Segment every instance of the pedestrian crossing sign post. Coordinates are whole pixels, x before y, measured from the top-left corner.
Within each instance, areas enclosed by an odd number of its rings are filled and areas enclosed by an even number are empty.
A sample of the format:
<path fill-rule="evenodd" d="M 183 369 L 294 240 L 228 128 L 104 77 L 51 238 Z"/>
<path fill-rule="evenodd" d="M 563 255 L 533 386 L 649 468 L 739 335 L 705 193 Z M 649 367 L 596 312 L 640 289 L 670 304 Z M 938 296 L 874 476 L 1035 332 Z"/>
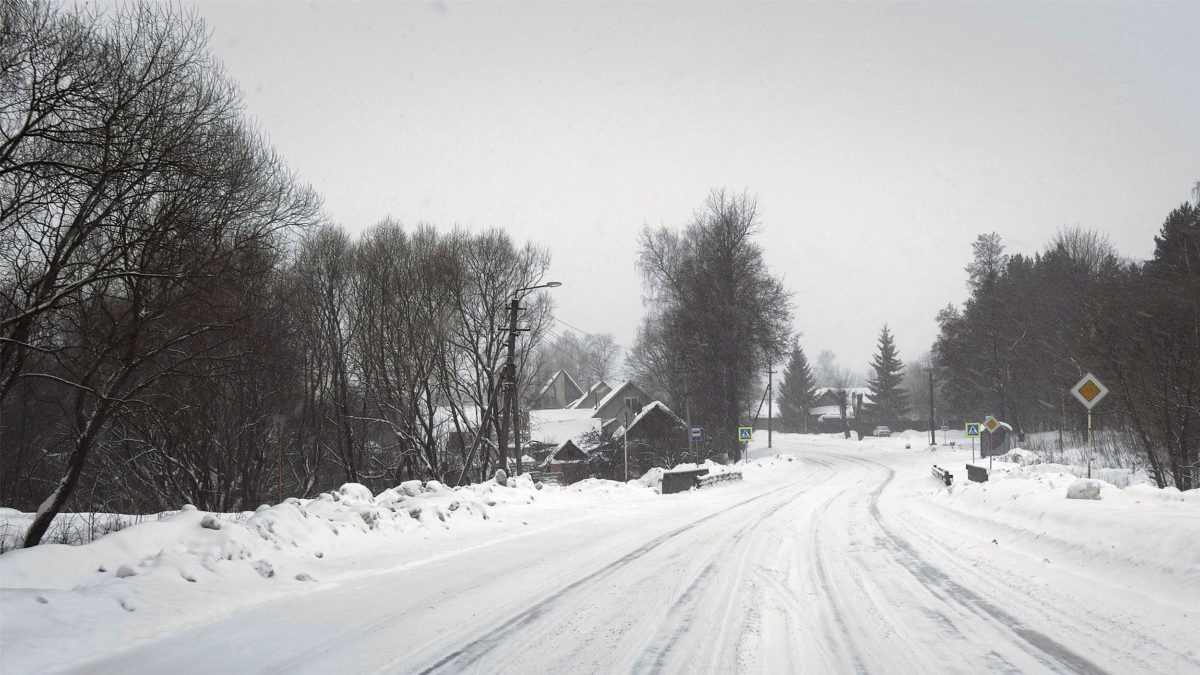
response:
<path fill-rule="evenodd" d="M 972 463 L 975 459 L 975 439 L 981 436 L 981 423 L 967 423 L 965 426 L 965 435 L 971 439 L 972 449 Z"/>
<path fill-rule="evenodd" d="M 739 441 L 744 442 L 749 442 L 753 440 L 753 427 L 739 427 L 738 430 L 739 437 Z"/>

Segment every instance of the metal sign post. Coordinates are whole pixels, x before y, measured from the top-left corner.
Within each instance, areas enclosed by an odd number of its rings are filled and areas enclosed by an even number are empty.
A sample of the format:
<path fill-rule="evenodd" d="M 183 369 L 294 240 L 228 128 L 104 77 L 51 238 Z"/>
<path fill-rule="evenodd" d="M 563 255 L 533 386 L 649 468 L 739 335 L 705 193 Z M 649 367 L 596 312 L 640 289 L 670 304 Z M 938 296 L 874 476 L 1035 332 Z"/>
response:
<path fill-rule="evenodd" d="M 1092 416 L 1092 407 L 1106 396 L 1109 390 L 1096 378 L 1089 372 L 1071 388 L 1071 394 L 1087 408 L 1088 427 L 1087 446 L 1087 477 L 1091 479 L 1091 470 L 1093 447 Z"/>
<path fill-rule="evenodd" d="M 965 426 L 965 435 L 971 439 L 972 449 L 972 462 L 975 462 L 975 439 L 980 436 L 981 430 L 981 423 L 967 423 Z"/>
<path fill-rule="evenodd" d="M 1004 425 L 992 415 L 988 415 L 985 420 L 982 426 L 983 430 L 989 432 L 989 447 L 987 450 L 987 455 L 989 459 L 989 474 L 993 466 L 993 456 L 996 455 L 993 434 L 1007 425 Z M 1006 448 L 1004 448 L 1007 453 L 1008 448 L 1007 446 L 1008 442 L 1007 430 L 999 432 L 1004 435 Z M 985 452 L 981 440 L 981 455 Z"/>

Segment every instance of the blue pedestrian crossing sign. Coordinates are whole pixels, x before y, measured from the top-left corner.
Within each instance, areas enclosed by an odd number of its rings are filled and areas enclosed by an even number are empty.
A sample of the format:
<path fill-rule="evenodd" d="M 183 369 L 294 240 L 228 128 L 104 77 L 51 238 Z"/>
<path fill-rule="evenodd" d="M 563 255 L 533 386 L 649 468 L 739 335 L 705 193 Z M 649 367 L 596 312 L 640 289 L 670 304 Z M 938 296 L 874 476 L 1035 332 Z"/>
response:
<path fill-rule="evenodd" d="M 966 437 L 971 438 L 981 437 L 981 423 L 967 423 L 965 427 Z"/>
<path fill-rule="evenodd" d="M 753 427 L 739 427 L 738 431 L 739 435 L 739 441 L 748 442 L 753 440 Z"/>

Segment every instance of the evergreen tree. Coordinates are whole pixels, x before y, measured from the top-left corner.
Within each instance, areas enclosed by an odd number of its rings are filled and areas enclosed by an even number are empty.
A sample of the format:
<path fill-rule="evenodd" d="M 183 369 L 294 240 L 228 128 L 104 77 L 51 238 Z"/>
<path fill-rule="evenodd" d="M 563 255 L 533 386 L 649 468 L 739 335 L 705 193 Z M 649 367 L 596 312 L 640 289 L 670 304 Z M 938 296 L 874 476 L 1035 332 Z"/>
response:
<path fill-rule="evenodd" d="M 795 346 L 783 374 L 784 380 L 780 387 L 779 405 L 781 418 L 787 430 L 807 432 L 807 409 L 812 407 L 815 396 L 815 380 L 804 352 L 799 346 Z"/>
<path fill-rule="evenodd" d="M 876 418 L 886 424 L 894 424 L 906 416 L 909 408 L 907 393 L 902 387 L 904 366 L 898 356 L 896 346 L 887 324 L 881 330 L 879 341 L 879 350 L 873 359 L 871 366 L 875 375 L 868 380 L 876 406 Z"/>

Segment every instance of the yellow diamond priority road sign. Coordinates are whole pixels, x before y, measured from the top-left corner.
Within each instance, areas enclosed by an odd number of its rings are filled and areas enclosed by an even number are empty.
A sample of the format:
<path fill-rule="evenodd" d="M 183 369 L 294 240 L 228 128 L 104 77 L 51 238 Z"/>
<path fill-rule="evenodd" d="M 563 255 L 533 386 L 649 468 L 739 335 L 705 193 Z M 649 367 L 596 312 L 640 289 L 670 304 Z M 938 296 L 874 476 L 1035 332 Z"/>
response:
<path fill-rule="evenodd" d="M 1109 390 L 1094 376 L 1088 372 L 1081 380 L 1072 387 L 1071 393 L 1089 410 L 1105 396 Z"/>
<path fill-rule="evenodd" d="M 1000 422 L 993 417 L 989 416 L 984 423 L 984 428 L 989 432 L 993 432 L 1000 427 Z"/>

